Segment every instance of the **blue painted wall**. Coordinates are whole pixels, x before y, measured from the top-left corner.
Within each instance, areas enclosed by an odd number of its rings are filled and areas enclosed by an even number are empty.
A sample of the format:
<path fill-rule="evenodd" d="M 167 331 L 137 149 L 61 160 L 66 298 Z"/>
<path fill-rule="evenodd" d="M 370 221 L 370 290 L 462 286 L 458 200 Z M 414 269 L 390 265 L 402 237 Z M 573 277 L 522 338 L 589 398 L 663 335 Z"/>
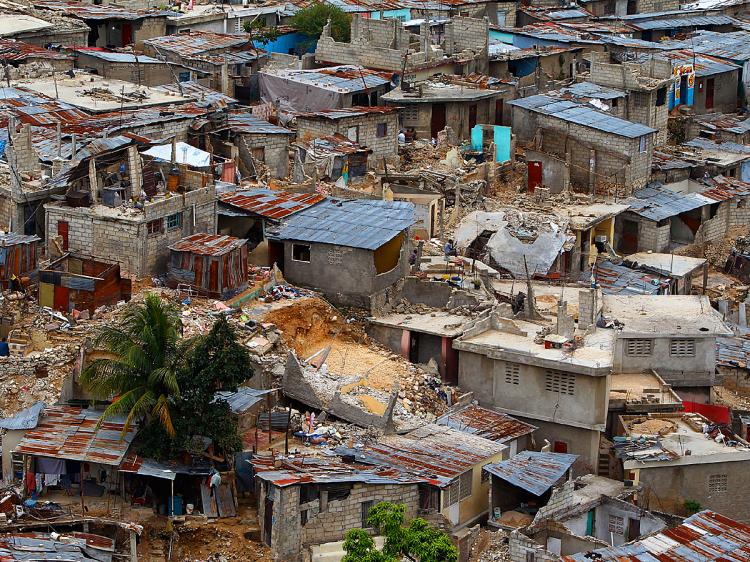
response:
<path fill-rule="evenodd" d="M 257 43 L 258 47 L 268 52 L 288 54 L 290 50 L 294 50 L 299 47 L 304 49 L 302 53 L 308 53 L 315 52 L 316 44 L 315 40 L 299 32 L 295 32 L 282 35 L 275 40 L 264 45 Z"/>

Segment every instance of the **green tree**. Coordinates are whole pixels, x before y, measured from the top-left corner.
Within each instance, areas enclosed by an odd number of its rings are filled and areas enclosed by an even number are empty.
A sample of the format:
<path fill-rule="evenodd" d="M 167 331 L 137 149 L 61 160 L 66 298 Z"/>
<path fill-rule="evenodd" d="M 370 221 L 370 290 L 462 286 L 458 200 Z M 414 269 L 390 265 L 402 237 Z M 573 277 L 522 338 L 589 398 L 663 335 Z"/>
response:
<path fill-rule="evenodd" d="M 418 560 L 422 562 L 458 562 L 458 551 L 445 533 L 432 527 L 422 518 L 414 518 L 404 527 L 405 513 L 405 505 L 399 505 L 387 502 L 381 502 L 371 508 L 367 522 L 386 538 L 382 552 L 377 550 L 371 538 L 362 529 L 353 529 L 347 532 L 343 548 L 347 553 L 341 562 L 389 562 L 397 560 L 404 556 L 411 560 Z"/>
<path fill-rule="evenodd" d="M 191 340 L 181 340 L 180 320 L 177 311 L 170 303 L 163 301 L 155 294 L 147 294 L 143 303 L 132 303 L 127 306 L 119 324 L 101 327 L 94 340 L 94 346 L 108 352 L 113 357 L 94 360 L 82 372 L 81 381 L 97 398 L 104 399 L 116 398 L 105 410 L 100 422 L 117 415 L 126 415 L 123 434 L 133 423 L 156 420 L 168 435 L 175 435 L 172 417 L 172 405 L 179 397 L 178 370 Z"/>
<path fill-rule="evenodd" d="M 311 38 L 318 39 L 322 33 L 324 27 L 329 20 L 331 21 L 331 35 L 334 40 L 340 42 L 348 42 L 350 39 L 350 32 L 351 16 L 339 8 L 334 6 L 318 2 L 307 8 L 301 10 L 296 13 L 291 20 L 291 25 L 297 30 Z"/>
<path fill-rule="evenodd" d="M 217 391 L 236 391 L 239 385 L 251 377 L 253 373 L 249 366 L 250 357 L 248 351 L 238 340 L 234 329 L 225 317 L 221 316 L 216 321 L 209 332 L 195 343 L 182 369 L 176 373 L 181 395 L 174 408 L 174 424 L 177 435 L 169 436 L 160 424 L 149 424 L 139 436 L 139 450 L 145 456 L 150 456 L 158 459 L 172 457 L 183 451 L 190 450 L 193 437 L 198 435 L 211 438 L 217 448 L 227 454 L 240 450 L 243 445 L 227 401 L 214 399 Z"/>
<path fill-rule="evenodd" d="M 264 45 L 276 40 L 281 35 L 277 27 L 267 27 L 261 18 L 243 22 L 243 28 L 246 33 L 250 34 L 253 43 L 257 42 Z"/>

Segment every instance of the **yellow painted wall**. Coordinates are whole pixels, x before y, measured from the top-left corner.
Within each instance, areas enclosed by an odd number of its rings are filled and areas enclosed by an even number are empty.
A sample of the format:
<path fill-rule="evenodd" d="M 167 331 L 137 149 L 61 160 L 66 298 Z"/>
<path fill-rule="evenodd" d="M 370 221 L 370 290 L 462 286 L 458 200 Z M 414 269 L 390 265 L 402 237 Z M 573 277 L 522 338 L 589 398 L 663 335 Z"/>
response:
<path fill-rule="evenodd" d="M 401 250 L 404 240 L 404 234 L 400 233 L 391 240 L 376 250 L 374 254 L 375 269 L 377 274 L 385 273 L 392 270 L 398 265 L 400 258 Z"/>
<path fill-rule="evenodd" d="M 595 244 L 595 240 L 596 236 L 602 235 L 606 236 L 611 246 L 614 240 L 614 217 L 612 217 L 603 221 L 590 230 L 589 243 L 589 265 L 593 265 L 596 261 L 598 253 Z"/>

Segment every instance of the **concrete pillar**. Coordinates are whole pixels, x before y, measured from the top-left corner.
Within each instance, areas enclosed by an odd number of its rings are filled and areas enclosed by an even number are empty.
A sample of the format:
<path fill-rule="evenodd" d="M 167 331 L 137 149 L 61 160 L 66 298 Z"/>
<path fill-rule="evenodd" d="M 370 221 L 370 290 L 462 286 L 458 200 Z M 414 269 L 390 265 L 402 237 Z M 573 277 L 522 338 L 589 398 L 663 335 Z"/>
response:
<path fill-rule="evenodd" d="M 741 302 L 738 306 L 738 324 L 742 327 L 747 327 L 746 306 L 746 302 Z"/>
<path fill-rule="evenodd" d="M 728 316 L 729 308 L 729 300 L 727 299 L 722 299 L 718 301 L 719 308 L 719 312 L 723 315 L 721 316 L 726 320 Z"/>

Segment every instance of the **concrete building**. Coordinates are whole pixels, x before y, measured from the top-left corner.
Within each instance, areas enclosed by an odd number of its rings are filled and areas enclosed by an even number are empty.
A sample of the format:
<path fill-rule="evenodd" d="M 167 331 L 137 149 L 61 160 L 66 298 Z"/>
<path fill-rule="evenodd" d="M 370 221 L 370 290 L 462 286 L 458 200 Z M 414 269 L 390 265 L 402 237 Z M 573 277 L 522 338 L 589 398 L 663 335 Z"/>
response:
<path fill-rule="evenodd" d="M 312 113 L 301 114 L 296 116 L 297 131 L 297 138 L 305 143 L 317 137 L 339 134 L 367 149 L 372 151 L 371 156 L 368 160 L 370 167 L 376 167 L 382 165 L 383 160 L 390 162 L 398 162 L 398 144 L 397 140 L 399 123 L 397 108 L 379 106 L 381 107 L 354 107 L 344 110 L 324 110 Z"/>
<path fill-rule="evenodd" d="M 106 79 L 114 79 L 146 86 L 158 86 L 174 82 L 174 73 L 165 62 L 143 55 L 138 56 L 128 53 L 119 53 L 89 49 L 77 49 L 76 54 L 76 66 L 98 75 Z"/>
<path fill-rule="evenodd" d="M 677 10 L 681 7 L 679 0 L 581 0 L 582 6 L 593 15 L 597 17 L 606 16 L 623 16 L 629 14 L 637 14 Z"/>
<path fill-rule="evenodd" d="M 624 325 L 617 333 L 613 357 L 614 371 L 618 373 L 657 372 L 666 382 L 674 387 L 683 399 L 708 403 L 712 386 L 720 383 L 716 378 L 716 337 L 732 335 L 731 331 L 724 324 L 720 314 L 711 307 L 708 297 L 693 295 L 605 295 L 603 313 L 607 318 L 616 319 Z"/>
<path fill-rule="evenodd" d="M 264 166 L 273 178 L 283 178 L 289 175 L 289 157 L 290 141 L 294 135 L 293 131 L 281 126 L 256 117 L 249 113 L 234 112 L 227 115 L 226 126 L 220 126 L 212 131 L 212 145 L 217 152 L 230 159 L 237 161 L 242 177 L 248 177 L 255 178 L 262 174 Z"/>
<path fill-rule="evenodd" d="M 616 249 L 627 254 L 644 251 L 665 252 L 685 244 L 704 244 L 722 239 L 728 230 L 747 224 L 750 219 L 750 208 L 747 203 L 750 196 L 750 184 L 737 179 L 718 176 L 699 192 L 681 193 L 670 190 L 656 183 L 635 193 L 623 202 L 631 207 L 617 218 L 615 229 Z"/>
<path fill-rule="evenodd" d="M 191 234 L 201 232 L 212 234 L 216 233 L 216 201 L 213 177 L 208 173 L 192 169 L 188 165 L 151 162 L 145 164 L 135 146 L 129 145 L 91 154 L 75 162 L 53 179 L 53 184 L 67 186 L 66 200 L 48 203 L 44 208 L 49 251 L 70 251 L 78 255 L 106 261 L 116 258 L 123 275 L 133 279 L 165 272 L 170 245 Z M 156 174 L 169 175 L 168 186 L 156 183 Z M 129 204 L 132 196 L 138 201 L 138 205 Z"/>
<path fill-rule="evenodd" d="M 329 25 L 325 27 L 315 49 L 315 60 L 321 64 L 346 64 L 393 72 L 408 72 L 418 77 L 449 73 L 469 74 L 474 72 L 487 73 L 488 67 L 489 19 L 455 16 L 442 24 L 442 34 L 437 38 L 431 33 L 429 22 L 423 21 L 419 27 L 419 34 L 410 33 L 399 19 L 373 19 L 354 14 L 351 25 L 351 39 L 349 43 L 337 42 L 331 37 Z M 438 45 L 433 44 L 434 39 L 440 40 Z"/>
<path fill-rule="evenodd" d="M 622 193 L 644 186 L 649 180 L 656 129 L 641 124 L 625 120 L 595 109 L 591 106 L 544 95 L 536 95 L 510 102 L 513 107 L 513 130 L 519 141 L 565 160 L 570 167 L 570 180 L 573 186 L 595 194 L 597 189 L 605 189 Z"/>
<path fill-rule="evenodd" d="M 682 515 L 687 515 L 686 502 L 694 502 L 705 508 L 717 510 L 739 521 L 750 520 L 750 500 L 736 491 L 744 489 L 750 455 L 750 445 L 730 431 L 726 426 L 714 424 L 699 414 L 668 414 L 621 416 L 618 434 L 623 437 L 615 440 L 615 451 L 622 464 L 625 478 L 633 481 L 642 487 L 643 493 L 639 495 L 639 506 Z"/>
<path fill-rule="evenodd" d="M 404 85 L 384 95 L 381 99 L 388 105 L 402 107 L 400 114 L 401 126 L 414 134 L 415 138 L 426 139 L 437 138 L 439 132 L 449 126 L 459 140 L 468 140 L 475 125 L 480 124 L 502 124 L 503 103 L 513 97 L 509 88 L 486 88 L 466 81 L 459 77 L 448 78 L 444 77 L 440 80 L 430 80 L 405 89 Z"/>
<path fill-rule="evenodd" d="M 179 79 L 183 81 L 195 79 L 196 72 L 209 76 L 207 86 L 224 94 L 246 101 L 257 101 L 257 92 L 253 92 L 251 86 L 251 75 L 256 73 L 266 55 L 265 51 L 256 48 L 247 34 L 235 35 L 196 31 L 191 31 L 177 35 L 164 35 L 151 38 L 144 42 L 144 52 L 152 57 L 189 68 L 179 70 Z"/>
<path fill-rule="evenodd" d="M 323 110 L 349 108 L 353 106 L 378 106 L 382 96 L 391 88 L 390 75 L 354 66 L 336 66 L 309 70 L 280 69 L 276 70 L 270 69 L 259 73 L 260 96 L 262 101 L 278 103 L 281 110 L 297 113 L 315 112 Z"/>
<path fill-rule="evenodd" d="M 524 309 L 514 316 L 508 311 L 494 313 L 488 318 L 478 320 L 453 342 L 453 348 L 459 351 L 459 387 L 473 392 L 480 405 L 502 411 L 538 427 L 535 436 L 537 443 L 547 440 L 554 451 L 579 455 L 576 471 L 591 471 L 598 465 L 600 433 L 605 430 L 609 395 L 609 376 L 612 372 L 615 335 L 611 329 L 589 329 L 599 316 L 601 297 L 593 288 L 579 291 L 579 316 L 577 330 L 587 332 L 576 335 L 576 324 L 566 311 L 567 302 L 558 303 L 556 321 L 540 315 L 532 297 L 525 300 Z"/>
<path fill-rule="evenodd" d="M 590 56 L 590 71 L 586 79 L 590 82 L 627 92 L 627 101 L 623 118 L 636 123 L 640 123 L 658 131 L 653 144 L 657 145 L 666 144 L 669 103 L 668 91 L 673 81 L 672 62 L 655 58 L 650 58 L 644 62 L 622 62 L 615 60 L 610 53 L 592 52 Z"/>
<path fill-rule="evenodd" d="M 408 269 L 409 241 L 407 233 L 413 222 L 413 205 L 409 203 L 372 200 L 343 200 L 328 198 L 314 206 L 296 213 L 266 231 L 270 261 L 277 263 L 285 278 L 292 283 L 320 290 L 333 302 L 368 308 L 375 300 L 386 298 L 390 288 L 406 276 Z"/>
<path fill-rule="evenodd" d="M 52 42 L 73 46 L 88 46 L 89 27 L 84 23 L 72 17 L 46 10 L 39 10 L 30 6 L 19 4 L 5 4 L 0 13 L 0 19 L 3 23 L 0 27 L 0 37 L 21 41 L 42 47 Z"/>

